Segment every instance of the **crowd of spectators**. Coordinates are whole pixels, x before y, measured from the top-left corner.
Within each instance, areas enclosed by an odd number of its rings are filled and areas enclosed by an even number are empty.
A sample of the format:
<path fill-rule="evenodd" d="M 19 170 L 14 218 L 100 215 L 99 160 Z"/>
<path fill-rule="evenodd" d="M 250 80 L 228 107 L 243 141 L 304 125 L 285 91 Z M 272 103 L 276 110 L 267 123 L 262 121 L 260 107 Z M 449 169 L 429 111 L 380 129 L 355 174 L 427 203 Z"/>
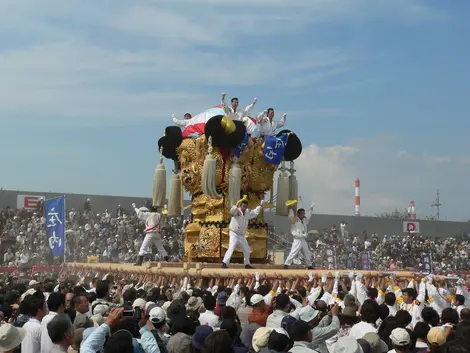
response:
<path fill-rule="evenodd" d="M 315 235 L 310 243 L 310 247 L 316 268 L 366 270 L 388 271 L 407 270 L 418 272 L 430 272 L 444 274 L 452 274 L 470 270 L 470 237 L 429 238 L 423 235 L 413 233 L 396 235 L 390 235 L 368 234 L 366 230 L 362 234 L 349 232 L 345 226 L 340 232 L 334 225 L 331 229 L 325 229 L 319 234 Z M 426 268 L 427 262 L 430 268 Z"/>
<path fill-rule="evenodd" d="M 396 235 L 384 235 L 348 232 L 347 225 L 343 222 L 338 230 L 334 225 L 331 229 L 325 229 L 314 237 L 310 243 L 315 268 L 366 270 L 391 271 L 408 269 L 414 271 L 430 272 L 425 263 L 427 257 L 433 273 L 451 274 L 470 270 L 470 238 L 429 238 L 418 234 Z M 66 226 L 67 245 L 66 250 L 66 261 L 85 262 L 91 257 L 96 257 L 99 262 L 112 262 L 131 263 L 135 261 L 143 239 L 145 225 L 138 219 L 133 211 L 129 212 L 119 205 L 113 212 L 106 210 L 100 213 L 94 211 L 90 200 L 86 200 L 82 211 L 70 210 L 67 215 Z M 51 258 L 46 238 L 45 224 L 46 220 L 41 209 L 35 211 L 7 209 L 0 211 L 0 249 L 1 253 L 0 260 L 5 266 L 22 266 L 56 264 L 62 263 L 63 258 Z M 183 222 L 179 219 L 165 219 L 162 229 L 163 243 L 172 261 L 181 260 L 184 250 Z M 283 250 L 289 251 L 289 242 L 283 244 Z M 158 255 L 155 250 L 152 259 L 159 260 Z M 302 263 L 299 257 L 297 264 Z"/>
<path fill-rule="evenodd" d="M 99 262 L 117 262 L 128 263 L 135 262 L 139 249 L 143 240 L 145 225 L 138 219 L 133 211 L 129 212 L 120 206 L 113 212 L 106 211 L 96 214 L 92 209 L 91 201 L 87 200 L 82 211 L 71 209 L 66 216 L 66 262 L 87 262 L 89 257 L 96 257 Z M 1 253 L 0 262 L 5 266 L 22 266 L 59 264 L 63 262 L 64 258 L 52 258 L 48 244 L 45 226 L 46 222 L 43 211 L 16 210 L 8 208 L 0 211 L 0 248 Z M 165 248 L 170 255 L 170 259 L 174 261 L 181 259 L 183 250 L 182 221 L 177 219 L 165 220 L 162 229 L 162 237 Z M 158 260 L 158 253 L 151 259 Z"/>
<path fill-rule="evenodd" d="M 111 275 L 62 272 L 60 280 L 38 276 L 32 281 L 15 281 L 10 278 L 0 282 L 0 352 L 49 353 L 69 352 L 92 353 L 98 352 L 111 353 L 281 353 L 466 353 L 470 352 L 470 293 L 468 289 L 470 278 L 444 284 L 438 277 L 416 275 L 412 278 L 402 279 L 381 275 L 374 277 L 351 273 L 345 276 L 338 273 L 282 279 L 266 280 L 259 274 L 246 278 L 237 274 L 223 280 L 215 278 L 150 277 L 146 274 L 130 280 L 121 274 Z"/>

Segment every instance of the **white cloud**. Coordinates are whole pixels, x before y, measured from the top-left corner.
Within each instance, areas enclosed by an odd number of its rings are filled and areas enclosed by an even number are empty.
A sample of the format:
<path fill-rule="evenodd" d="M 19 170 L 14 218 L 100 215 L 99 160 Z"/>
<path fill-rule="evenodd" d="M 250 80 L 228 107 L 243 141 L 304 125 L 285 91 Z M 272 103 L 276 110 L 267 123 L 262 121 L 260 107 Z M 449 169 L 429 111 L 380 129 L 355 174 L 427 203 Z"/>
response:
<path fill-rule="evenodd" d="M 444 167 L 435 161 L 436 157 L 431 157 L 424 154 L 397 154 L 399 141 L 389 137 L 382 136 L 363 140 L 351 141 L 348 145 L 342 146 L 323 147 L 313 144 L 305 147 L 299 159 L 295 162 L 300 192 L 306 202 L 316 201 L 315 211 L 319 213 L 352 215 L 354 211 L 354 181 L 358 176 L 361 181 L 361 215 L 371 215 L 406 208 L 410 200 L 415 200 L 419 216 L 434 215 L 435 211 L 430 207 L 435 197 L 436 190 L 440 188 L 443 207 L 441 213 L 444 219 L 455 220 L 469 220 L 467 201 L 460 195 L 470 193 L 470 187 L 466 181 L 470 171 L 469 157 L 463 157 L 439 160 L 446 163 Z M 449 175 L 452 175 L 453 182 L 449 183 Z"/>

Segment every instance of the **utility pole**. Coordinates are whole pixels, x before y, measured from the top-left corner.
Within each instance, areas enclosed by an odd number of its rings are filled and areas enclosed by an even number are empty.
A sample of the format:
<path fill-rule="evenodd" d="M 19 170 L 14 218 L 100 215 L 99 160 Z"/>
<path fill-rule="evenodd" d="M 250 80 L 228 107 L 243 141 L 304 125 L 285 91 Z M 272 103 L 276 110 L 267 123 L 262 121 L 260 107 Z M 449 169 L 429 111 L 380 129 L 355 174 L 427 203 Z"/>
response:
<path fill-rule="evenodd" d="M 436 207 L 437 209 L 437 220 L 440 220 L 440 206 L 442 206 L 442 204 L 440 202 L 440 194 L 438 189 L 437 192 L 437 196 L 435 202 L 430 206 L 432 207 Z"/>

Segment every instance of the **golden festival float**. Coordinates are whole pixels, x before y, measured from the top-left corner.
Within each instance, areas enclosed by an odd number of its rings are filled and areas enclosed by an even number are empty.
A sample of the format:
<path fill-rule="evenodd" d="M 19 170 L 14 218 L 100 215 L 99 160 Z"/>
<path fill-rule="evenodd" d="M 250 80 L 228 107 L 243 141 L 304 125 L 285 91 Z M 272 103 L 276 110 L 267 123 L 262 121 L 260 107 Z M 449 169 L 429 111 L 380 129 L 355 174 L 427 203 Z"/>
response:
<path fill-rule="evenodd" d="M 275 209 L 276 215 L 288 216 L 288 200 L 297 200 L 297 181 L 292 162 L 301 155 L 302 144 L 296 134 L 288 130 L 282 130 L 275 136 L 253 138 L 248 135 L 245 123 L 221 114 L 207 117 L 204 125 L 199 127 L 199 133 L 191 133 L 197 129 L 186 128 L 182 130 L 177 126 L 170 126 L 165 129 L 164 136 L 159 139 L 158 144 L 161 155 L 160 162 L 155 171 L 153 193 L 153 206 L 164 207 L 167 198 L 167 217 L 180 217 L 182 212 L 183 189 L 191 196 L 190 212 L 190 221 L 184 229 L 184 261 L 207 262 L 220 262 L 229 245 L 229 232 L 228 228 L 231 217 L 229 213 L 230 208 L 242 198 L 247 200 L 250 208 L 256 208 L 269 192 L 270 202 L 264 204 L 264 208 Z M 250 221 L 246 236 L 251 249 L 251 260 L 256 263 L 266 262 L 267 254 L 268 228 L 262 211 L 257 218 Z M 175 167 L 172 172 L 168 195 L 166 191 L 166 178 L 167 174 L 162 157 L 173 160 Z M 242 257 L 242 253 L 237 250 L 232 258 L 235 262 Z M 279 170 L 276 192 L 274 190 L 274 173 Z M 218 112 L 217 108 L 209 111 Z M 288 169 L 285 163 L 290 163 Z"/>

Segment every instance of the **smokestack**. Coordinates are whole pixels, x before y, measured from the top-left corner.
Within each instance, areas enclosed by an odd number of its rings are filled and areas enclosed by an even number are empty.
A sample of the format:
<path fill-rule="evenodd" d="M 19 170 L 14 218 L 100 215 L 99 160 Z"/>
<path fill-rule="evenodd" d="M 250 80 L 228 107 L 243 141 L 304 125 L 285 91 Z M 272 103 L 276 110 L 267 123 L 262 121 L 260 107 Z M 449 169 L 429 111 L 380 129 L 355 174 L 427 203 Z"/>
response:
<path fill-rule="evenodd" d="M 358 177 L 355 182 L 355 216 L 360 216 L 360 181 Z"/>

